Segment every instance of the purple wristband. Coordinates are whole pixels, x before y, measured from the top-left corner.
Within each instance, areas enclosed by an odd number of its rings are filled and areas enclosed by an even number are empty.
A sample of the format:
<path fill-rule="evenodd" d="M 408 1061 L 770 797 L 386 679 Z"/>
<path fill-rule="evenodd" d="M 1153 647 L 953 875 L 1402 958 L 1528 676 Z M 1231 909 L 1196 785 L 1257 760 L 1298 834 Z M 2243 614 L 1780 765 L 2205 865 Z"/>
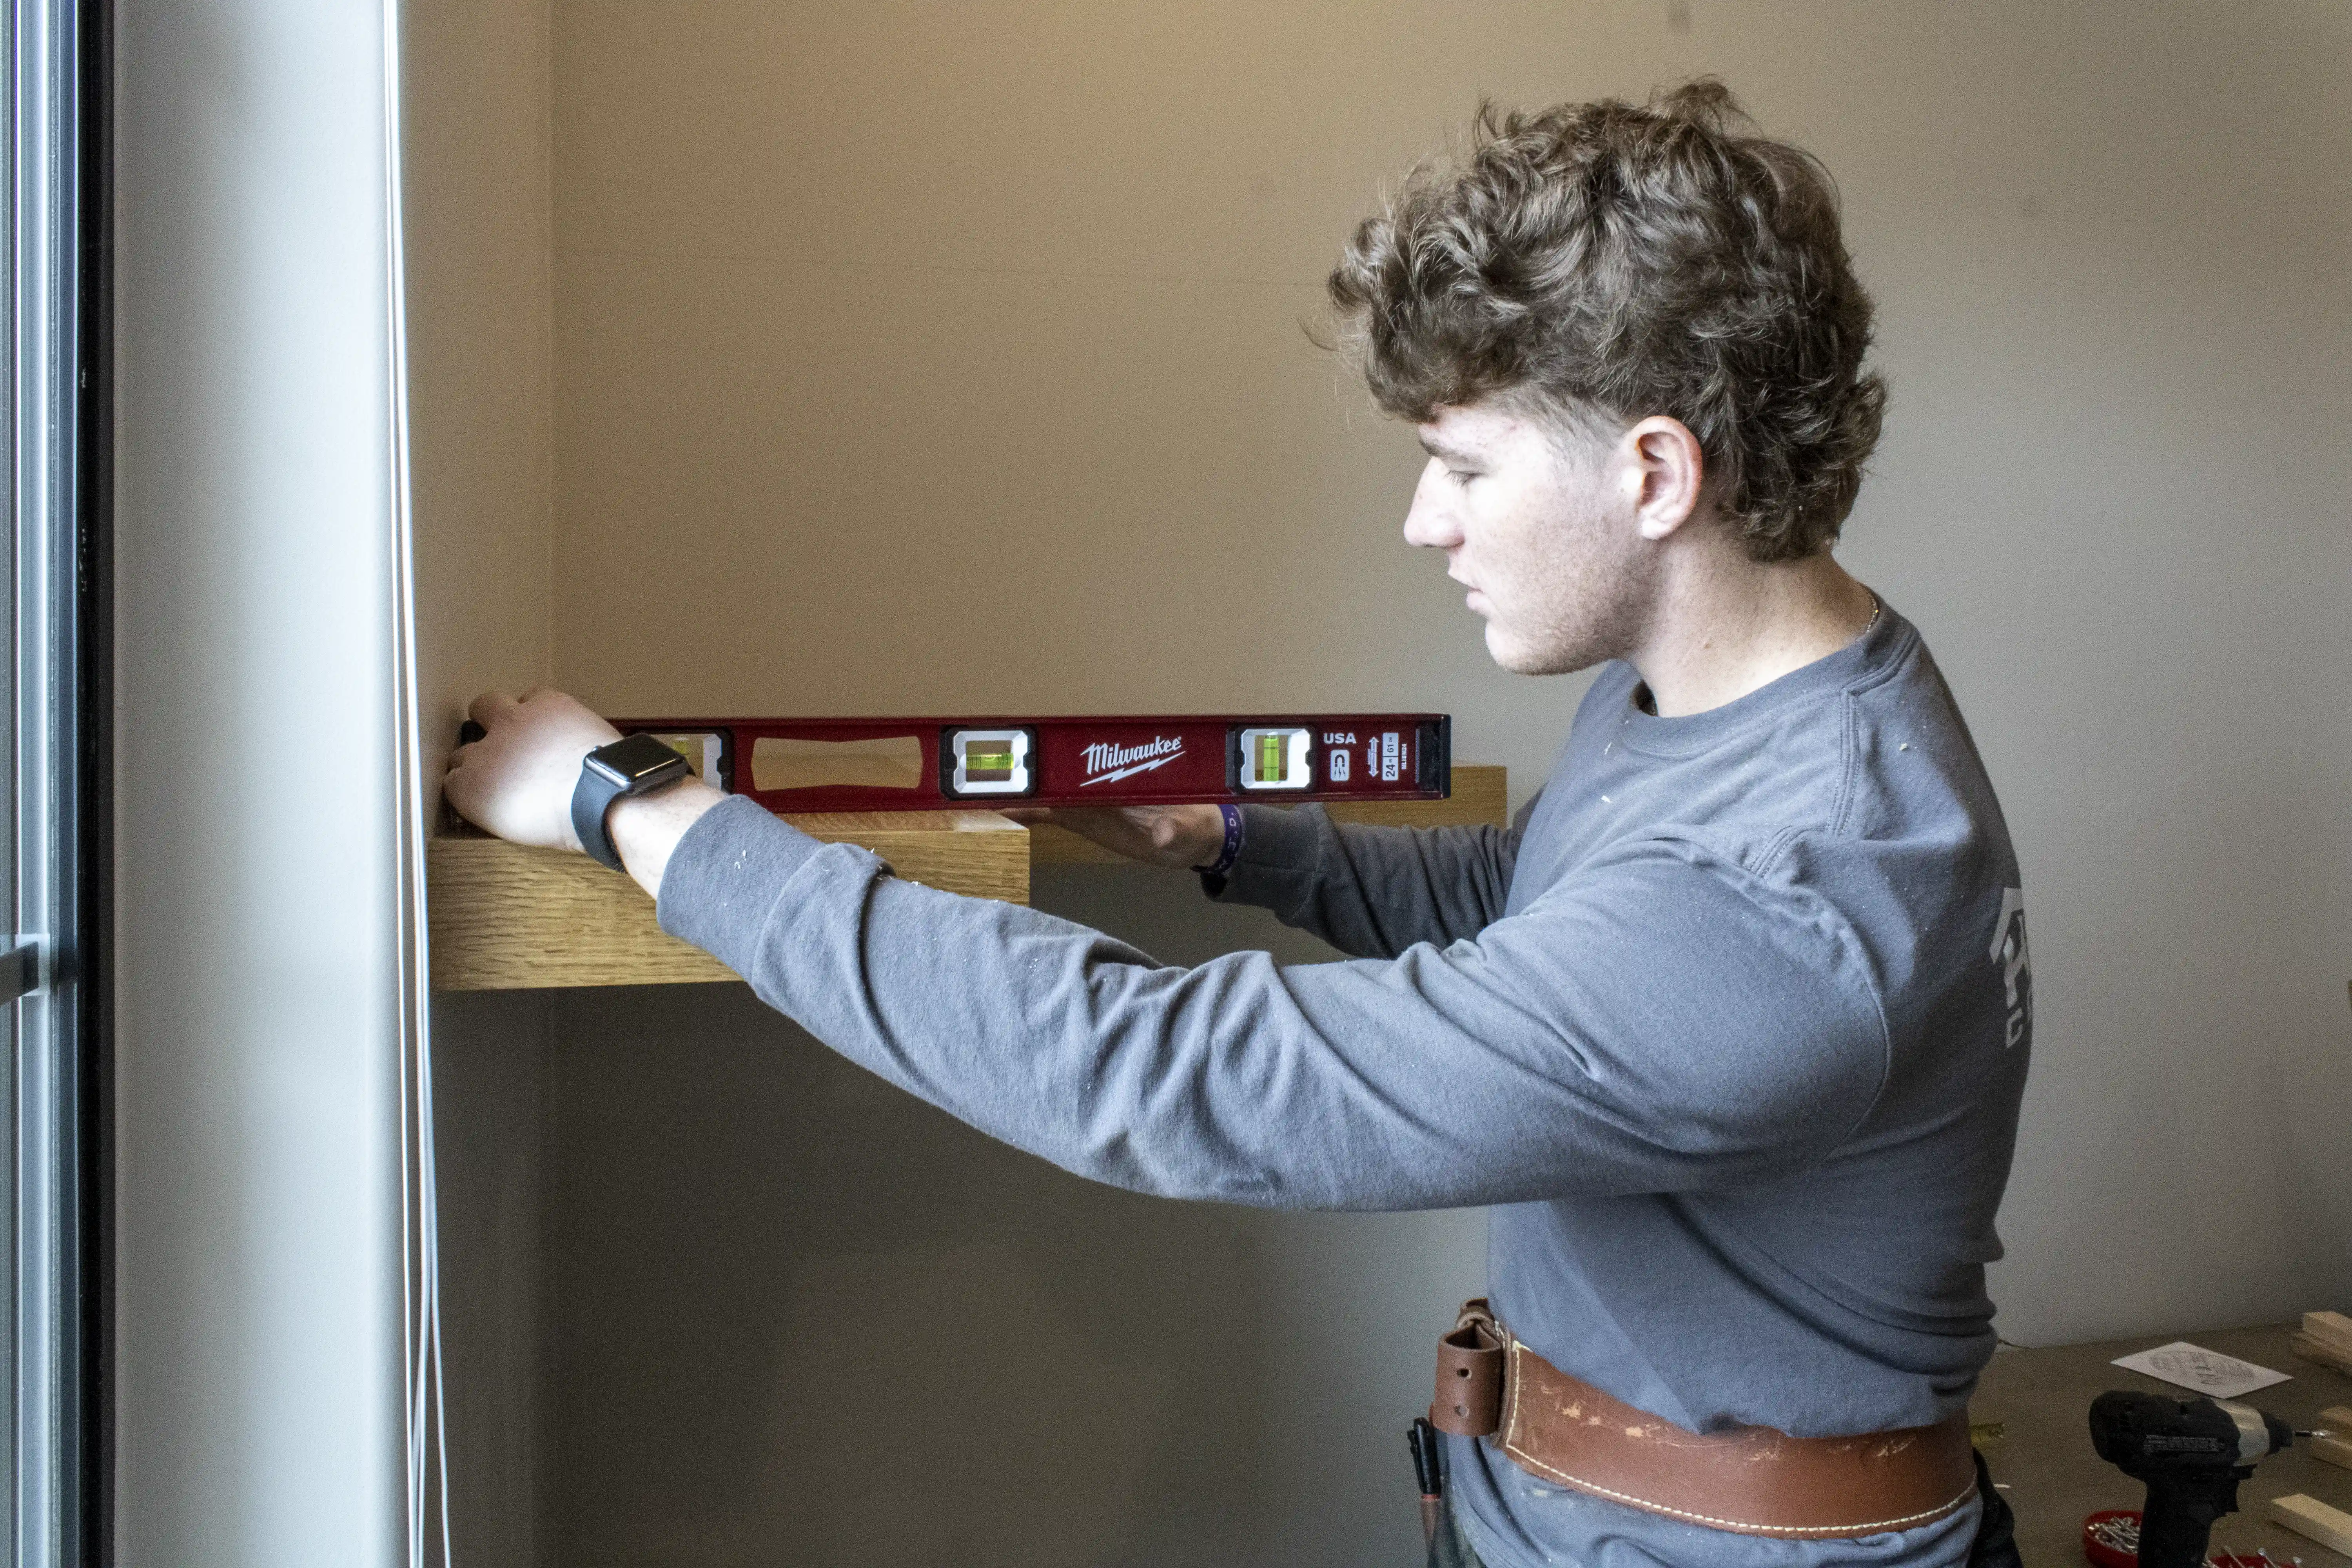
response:
<path fill-rule="evenodd" d="M 1229 804 L 1219 805 L 1223 824 L 1223 840 L 1221 853 L 1214 862 L 1193 868 L 1205 877 L 1222 877 L 1230 870 L 1236 860 L 1243 843 L 1244 818 L 1241 807 Z"/>

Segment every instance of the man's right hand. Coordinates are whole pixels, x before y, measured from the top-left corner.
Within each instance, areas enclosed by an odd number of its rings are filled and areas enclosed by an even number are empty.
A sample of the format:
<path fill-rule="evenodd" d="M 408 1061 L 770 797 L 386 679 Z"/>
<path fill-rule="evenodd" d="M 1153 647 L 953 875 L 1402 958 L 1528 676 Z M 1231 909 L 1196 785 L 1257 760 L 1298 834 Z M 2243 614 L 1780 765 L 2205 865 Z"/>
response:
<path fill-rule="evenodd" d="M 1067 829 L 1124 858 L 1156 865 L 1182 868 L 1208 865 L 1217 861 L 1224 845 L 1223 816 L 1216 805 L 1188 805 L 1116 807 L 1001 807 L 1003 816 L 1027 825 L 1049 824 Z"/>

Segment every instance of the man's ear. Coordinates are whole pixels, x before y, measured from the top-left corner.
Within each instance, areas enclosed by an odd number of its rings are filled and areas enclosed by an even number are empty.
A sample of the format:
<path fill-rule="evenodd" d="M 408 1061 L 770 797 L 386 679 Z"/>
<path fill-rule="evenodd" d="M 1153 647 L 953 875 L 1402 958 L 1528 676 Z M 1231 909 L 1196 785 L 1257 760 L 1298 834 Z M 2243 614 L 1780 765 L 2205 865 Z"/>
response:
<path fill-rule="evenodd" d="M 1643 539 L 1656 542 L 1668 538 L 1698 510 L 1706 480 L 1704 454 L 1696 438 L 1684 424 L 1669 416 L 1652 416 L 1634 423 L 1620 440 L 1638 528 Z"/>

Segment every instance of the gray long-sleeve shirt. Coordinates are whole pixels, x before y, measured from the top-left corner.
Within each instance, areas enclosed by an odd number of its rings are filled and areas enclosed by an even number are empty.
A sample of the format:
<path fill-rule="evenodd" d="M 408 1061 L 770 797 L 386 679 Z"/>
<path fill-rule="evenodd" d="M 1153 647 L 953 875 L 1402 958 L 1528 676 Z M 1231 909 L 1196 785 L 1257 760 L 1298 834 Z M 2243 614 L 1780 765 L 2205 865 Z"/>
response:
<path fill-rule="evenodd" d="M 1023 907 L 959 898 L 894 879 L 870 852 L 811 841 L 745 800 L 716 806 L 679 843 L 659 900 L 664 928 L 712 952 L 822 1041 L 985 1131 L 1087 1176 L 1148 1193 L 1289 1207 L 1391 1209 L 1493 1205 L 1489 1290 L 1498 1311 L 1538 1352 L 1622 1399 L 1696 1431 L 1753 1423 L 1812 1436 L 1927 1424 L 1962 1405 L 1993 1345 L 1983 1281 L 2027 1064 L 2031 1003 L 2018 874 L 1996 801 L 1956 707 L 1916 632 L 1890 610 L 1855 644 L 1718 710 L 1673 720 L 1644 712 L 1632 669 L 1612 665 L 1591 688 L 1548 786 L 1511 829 L 1382 830 L 1334 825 L 1319 809 L 1254 810 L 1224 897 L 1259 903 L 1360 958 L 1286 968 L 1256 952 L 1173 969 L 1102 934 Z M 1550 1488 L 1478 1443 L 1452 1443 L 1452 1489 L 1473 1543 L 1494 1568 L 1559 1563 L 1766 1564 L 1963 1563 L 1976 1510 L 1910 1533 L 1831 1543 L 1725 1535 Z"/>

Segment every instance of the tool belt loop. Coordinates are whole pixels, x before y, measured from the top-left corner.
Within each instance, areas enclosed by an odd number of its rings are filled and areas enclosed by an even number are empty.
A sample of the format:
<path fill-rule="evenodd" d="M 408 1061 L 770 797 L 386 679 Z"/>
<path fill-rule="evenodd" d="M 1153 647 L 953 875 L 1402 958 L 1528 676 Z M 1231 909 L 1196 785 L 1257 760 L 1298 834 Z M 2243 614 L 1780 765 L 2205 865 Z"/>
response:
<path fill-rule="evenodd" d="M 1465 1302 L 1454 1331 L 1441 1338 L 1437 1356 L 1434 1394 L 1429 1415 L 1430 1423 L 1443 1432 L 1474 1437 L 1488 1436 L 1500 1429 L 1506 1342 L 1485 1298 Z"/>

